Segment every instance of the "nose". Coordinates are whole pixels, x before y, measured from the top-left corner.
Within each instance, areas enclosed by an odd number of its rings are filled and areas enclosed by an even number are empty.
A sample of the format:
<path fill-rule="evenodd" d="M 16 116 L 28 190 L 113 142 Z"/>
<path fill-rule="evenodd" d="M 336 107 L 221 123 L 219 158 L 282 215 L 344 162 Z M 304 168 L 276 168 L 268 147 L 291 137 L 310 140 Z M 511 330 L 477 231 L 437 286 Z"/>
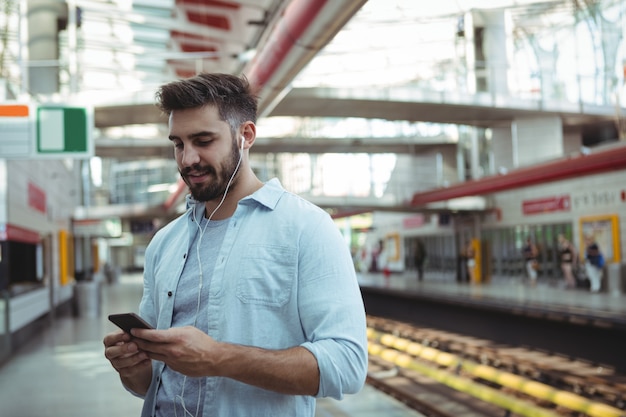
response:
<path fill-rule="evenodd" d="M 186 146 L 182 152 L 181 163 L 183 167 L 189 167 L 199 163 L 200 159 L 199 154 L 196 149 L 192 146 Z"/>

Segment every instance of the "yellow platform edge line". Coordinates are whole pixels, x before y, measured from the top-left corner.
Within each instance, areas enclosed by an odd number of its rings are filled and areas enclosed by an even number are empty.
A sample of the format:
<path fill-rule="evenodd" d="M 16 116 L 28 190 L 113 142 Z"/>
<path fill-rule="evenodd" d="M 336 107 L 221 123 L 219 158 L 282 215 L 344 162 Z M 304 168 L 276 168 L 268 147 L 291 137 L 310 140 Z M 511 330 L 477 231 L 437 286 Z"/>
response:
<path fill-rule="evenodd" d="M 412 341 L 389 334 L 379 332 L 369 327 L 367 333 L 369 339 L 396 350 L 440 365 L 455 369 L 455 371 L 462 370 L 473 376 L 481 378 L 515 390 L 539 399 L 549 401 L 557 405 L 562 406 L 574 411 L 583 412 L 591 417 L 622 417 L 626 415 L 624 411 L 606 404 L 592 401 L 582 396 L 565 391 L 507 372 L 501 371 L 495 368 L 469 361 L 452 354 L 428 347 Z"/>

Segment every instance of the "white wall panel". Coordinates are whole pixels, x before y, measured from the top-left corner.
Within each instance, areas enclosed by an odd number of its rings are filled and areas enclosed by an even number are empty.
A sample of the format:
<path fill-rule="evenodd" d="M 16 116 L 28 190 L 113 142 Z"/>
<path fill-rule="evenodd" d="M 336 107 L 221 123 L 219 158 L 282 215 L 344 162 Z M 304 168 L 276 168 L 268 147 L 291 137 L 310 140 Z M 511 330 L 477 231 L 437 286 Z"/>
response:
<path fill-rule="evenodd" d="M 580 132 L 567 132 L 563 134 L 563 149 L 564 155 L 570 155 L 580 151 L 582 146 L 582 137 Z"/>
<path fill-rule="evenodd" d="M 497 221 L 491 218 L 485 221 L 484 226 L 490 227 L 497 226 L 533 225 L 560 223 L 572 223 L 574 230 L 574 239 L 577 246 L 581 246 L 580 239 L 579 221 L 581 217 L 587 217 L 617 215 L 619 224 L 621 261 L 626 261 L 626 171 L 615 172 L 586 176 L 578 178 L 544 184 L 532 187 L 527 187 L 498 194 L 493 197 L 495 206 L 501 213 L 501 220 Z M 522 205 L 524 201 L 555 197 L 565 195 L 570 196 L 571 206 L 570 210 L 523 215 Z"/>
<path fill-rule="evenodd" d="M 61 223 L 64 227 L 69 228 L 69 221 L 77 204 L 78 186 L 73 172 L 67 169 L 63 162 L 54 160 L 48 161 L 15 160 L 8 161 L 7 178 L 7 222 L 17 226 L 42 233 L 46 233 L 56 231 Z M 28 183 L 33 184 L 44 192 L 46 201 L 45 213 L 38 210 L 30 205 L 28 199 Z"/>
<path fill-rule="evenodd" d="M 512 134 L 510 126 L 506 127 L 498 127 L 492 128 L 492 151 L 494 162 L 494 167 L 496 172 L 500 172 L 501 168 L 508 170 L 514 169 L 513 153 Z"/>
<path fill-rule="evenodd" d="M 10 331 L 15 332 L 38 318 L 48 313 L 50 306 L 50 297 L 48 288 L 43 288 L 31 291 L 10 299 Z"/>
<path fill-rule="evenodd" d="M 73 283 L 64 286 L 60 286 L 55 288 L 54 299 L 54 303 L 56 307 L 62 304 L 71 300 L 73 296 L 75 284 Z"/>
<path fill-rule="evenodd" d="M 6 173 L 7 164 L 5 160 L 0 160 L 0 223 L 7 223 L 7 171 Z"/>
<path fill-rule="evenodd" d="M 514 162 L 517 167 L 522 167 L 536 164 L 545 161 L 554 159 L 563 156 L 563 142 L 562 123 L 560 117 L 551 117 L 527 119 L 516 119 L 513 123 L 512 129 L 514 152 Z"/>
<path fill-rule="evenodd" d="M 27 160 L 17 160 L 15 161 L 9 161 L 7 178 L 8 186 L 8 223 L 34 231 L 46 231 L 48 227 L 45 214 L 30 206 L 28 200 L 28 183 L 32 183 L 42 190 L 46 190 L 47 181 L 46 183 L 41 172 L 42 168 L 40 164 Z"/>
<path fill-rule="evenodd" d="M 389 180 L 385 194 L 394 196 L 394 201 L 403 201 L 410 200 L 415 193 L 457 182 L 456 155 L 456 149 L 452 146 L 446 146 L 438 149 L 416 155 L 398 155 L 396 165 Z"/>

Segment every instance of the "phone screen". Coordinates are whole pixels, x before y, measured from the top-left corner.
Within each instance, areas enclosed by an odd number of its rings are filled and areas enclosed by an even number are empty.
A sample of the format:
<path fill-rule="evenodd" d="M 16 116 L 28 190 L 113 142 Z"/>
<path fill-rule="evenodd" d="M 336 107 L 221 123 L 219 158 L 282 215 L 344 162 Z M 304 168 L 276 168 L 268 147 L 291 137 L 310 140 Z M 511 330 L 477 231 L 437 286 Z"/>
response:
<path fill-rule="evenodd" d="M 121 314 L 112 314 L 108 316 L 109 320 L 115 324 L 120 328 L 129 334 L 132 328 L 138 328 L 153 329 L 153 327 L 139 316 L 134 313 L 125 313 Z"/>

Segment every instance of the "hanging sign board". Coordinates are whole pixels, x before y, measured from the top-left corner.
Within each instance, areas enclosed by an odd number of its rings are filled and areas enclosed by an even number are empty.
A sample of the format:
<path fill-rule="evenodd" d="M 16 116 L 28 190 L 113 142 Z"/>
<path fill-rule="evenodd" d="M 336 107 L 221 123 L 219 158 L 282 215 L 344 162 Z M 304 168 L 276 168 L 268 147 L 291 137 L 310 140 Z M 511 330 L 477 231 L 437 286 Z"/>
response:
<path fill-rule="evenodd" d="M 0 158 L 5 159 L 22 158 L 26 158 L 33 154 L 34 150 L 32 149 L 33 121 L 32 111 L 28 104 L 0 104 Z"/>
<path fill-rule="evenodd" d="M 92 136 L 94 126 L 92 110 L 82 107 L 76 107 L 57 105 L 0 104 L 0 158 L 7 159 L 29 159 L 64 158 L 87 159 L 94 156 L 94 146 Z"/>

